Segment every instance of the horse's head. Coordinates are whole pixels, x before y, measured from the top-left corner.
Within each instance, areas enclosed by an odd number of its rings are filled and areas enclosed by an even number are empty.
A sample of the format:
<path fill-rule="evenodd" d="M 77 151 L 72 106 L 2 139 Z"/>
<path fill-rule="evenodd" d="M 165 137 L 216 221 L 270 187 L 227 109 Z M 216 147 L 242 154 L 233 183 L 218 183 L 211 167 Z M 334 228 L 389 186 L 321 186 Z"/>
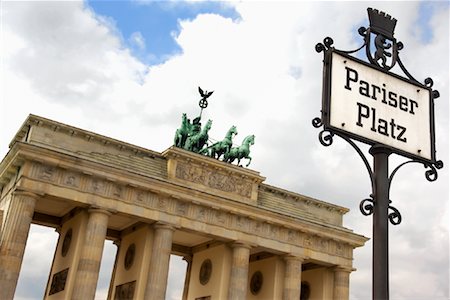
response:
<path fill-rule="evenodd" d="M 246 144 L 254 145 L 255 135 L 250 135 L 248 136 L 244 139 L 243 144 L 248 143 Z"/>
<path fill-rule="evenodd" d="M 237 135 L 238 133 L 236 128 L 237 127 L 233 125 L 229 130 L 228 133 L 230 135 L 234 135 L 232 134 Z"/>
<path fill-rule="evenodd" d="M 182 124 L 186 124 L 188 119 L 187 120 L 187 115 L 188 114 L 184 113 L 182 115 Z"/>

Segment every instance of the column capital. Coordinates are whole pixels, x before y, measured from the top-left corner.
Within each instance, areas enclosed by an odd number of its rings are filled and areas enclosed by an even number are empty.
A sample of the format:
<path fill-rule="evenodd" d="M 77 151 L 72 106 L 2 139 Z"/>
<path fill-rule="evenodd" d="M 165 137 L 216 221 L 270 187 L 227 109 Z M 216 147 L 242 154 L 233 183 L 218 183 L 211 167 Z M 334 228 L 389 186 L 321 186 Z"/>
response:
<path fill-rule="evenodd" d="M 112 215 L 114 212 L 111 211 L 106 209 L 95 206 L 92 206 L 87 209 L 87 211 L 90 213 L 102 213 L 108 216 L 108 217 Z"/>
<path fill-rule="evenodd" d="M 287 254 L 281 257 L 284 259 L 282 260 L 287 261 L 298 261 L 302 263 L 307 259 L 308 259 L 308 257 L 300 255 Z"/>
<path fill-rule="evenodd" d="M 238 240 L 233 242 L 232 242 L 229 244 L 231 248 L 236 248 L 240 247 L 248 249 L 254 248 L 252 247 L 256 246 L 248 242 Z"/>
<path fill-rule="evenodd" d="M 35 193 L 23 190 L 19 190 L 17 189 L 12 192 L 13 196 L 19 196 L 28 197 L 36 199 L 41 198 L 39 197 L 43 196 Z"/>
<path fill-rule="evenodd" d="M 167 229 L 173 231 L 177 230 L 176 229 L 174 226 L 166 223 L 161 222 L 157 222 L 153 224 L 153 228 L 156 229 Z"/>
<path fill-rule="evenodd" d="M 350 266 L 342 266 L 339 265 L 331 267 L 331 270 L 334 272 L 343 272 L 350 273 L 354 271 L 356 271 L 356 269 Z"/>

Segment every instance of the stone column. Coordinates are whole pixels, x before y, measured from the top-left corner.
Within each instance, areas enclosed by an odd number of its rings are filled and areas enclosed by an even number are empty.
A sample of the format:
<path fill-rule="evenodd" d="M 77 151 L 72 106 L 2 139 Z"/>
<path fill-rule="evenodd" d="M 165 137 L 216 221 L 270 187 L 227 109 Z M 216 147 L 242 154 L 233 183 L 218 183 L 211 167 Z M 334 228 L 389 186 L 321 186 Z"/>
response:
<path fill-rule="evenodd" d="M 190 279 L 191 275 L 192 263 L 193 256 L 190 254 L 188 254 L 183 257 L 183 258 L 187 263 L 186 273 L 185 278 L 184 287 L 183 291 L 182 300 L 187 300 L 189 288 Z"/>
<path fill-rule="evenodd" d="M 338 266 L 333 269 L 334 273 L 333 299 L 336 300 L 348 300 L 349 298 L 349 278 L 351 271 L 352 273 L 352 269 L 348 267 L 346 267 Z"/>
<path fill-rule="evenodd" d="M 300 299 L 301 287 L 301 280 L 302 266 L 303 258 L 298 257 L 290 255 L 284 256 L 285 264 L 285 272 L 283 294 L 283 300 L 296 300 Z"/>
<path fill-rule="evenodd" d="M 73 290 L 72 299 L 81 300 L 89 300 L 94 298 L 96 290 L 104 244 L 106 236 L 109 216 L 112 214 L 105 210 L 97 208 L 88 209 L 89 214 L 88 221 L 86 228 L 86 234 L 83 246 L 80 254 Z"/>
<path fill-rule="evenodd" d="M 175 228 L 169 225 L 160 223 L 156 223 L 154 226 L 154 236 L 147 283 L 145 293 L 145 300 L 156 300 L 165 299 L 171 251 L 172 247 L 172 239 Z"/>
<path fill-rule="evenodd" d="M 240 242 L 236 242 L 231 245 L 232 249 L 232 261 L 230 279 L 229 283 L 228 298 L 230 300 L 245 300 L 247 295 L 248 275 L 250 252 L 251 246 L 247 244 Z"/>
<path fill-rule="evenodd" d="M 24 253 L 29 231 L 34 212 L 36 201 L 36 195 L 32 193 L 20 191 L 15 191 L 12 196 L 5 218 L 5 223 L 2 232 L 0 243 L 0 299 L 8 300 L 13 299 L 19 275 Z"/>

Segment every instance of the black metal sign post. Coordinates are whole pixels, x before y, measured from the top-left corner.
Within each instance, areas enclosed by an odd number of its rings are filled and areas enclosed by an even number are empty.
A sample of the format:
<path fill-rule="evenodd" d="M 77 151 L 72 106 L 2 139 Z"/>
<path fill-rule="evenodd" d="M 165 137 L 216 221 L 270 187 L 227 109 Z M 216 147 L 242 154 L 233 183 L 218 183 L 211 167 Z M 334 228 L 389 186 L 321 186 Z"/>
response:
<path fill-rule="evenodd" d="M 373 193 L 374 197 L 373 214 L 373 299 L 389 299 L 389 278 L 388 237 L 388 218 L 389 196 L 388 159 L 391 151 L 382 147 L 372 147 L 370 153 L 374 159 L 374 182 Z"/>
<path fill-rule="evenodd" d="M 328 36 L 323 42 L 316 45 L 316 51 L 324 53 L 322 104 L 322 116 L 312 121 L 314 128 L 324 127 L 319 134 L 319 140 L 323 146 L 331 146 L 334 137 L 338 136 L 348 142 L 357 152 L 364 162 L 372 183 L 372 195 L 360 202 L 360 212 L 366 216 L 373 214 L 373 262 L 372 295 L 374 300 L 389 300 L 389 278 L 388 223 L 395 225 L 401 224 L 401 213 L 391 203 L 389 192 L 393 177 L 401 167 L 409 163 L 421 163 L 426 169 L 425 176 L 428 181 L 435 181 L 438 177 L 437 170 L 443 168 L 443 162 L 435 158 L 434 105 L 434 100 L 439 97 L 439 92 L 432 89 L 433 81 L 429 77 L 422 83 L 416 80 L 405 68 L 398 53 L 403 49 L 403 44 L 394 38 L 394 31 L 397 20 L 386 14 L 375 9 L 368 8 L 370 27 L 360 27 L 358 33 L 365 38 L 363 45 L 354 51 L 337 50 L 333 46 L 333 40 Z M 410 159 L 389 171 L 389 156 L 394 153 Z M 371 145 L 369 152 L 373 158 L 373 168 L 354 140 Z M 369 62 L 360 60 L 350 55 L 364 48 Z M 397 63 L 406 77 L 389 72 Z"/>

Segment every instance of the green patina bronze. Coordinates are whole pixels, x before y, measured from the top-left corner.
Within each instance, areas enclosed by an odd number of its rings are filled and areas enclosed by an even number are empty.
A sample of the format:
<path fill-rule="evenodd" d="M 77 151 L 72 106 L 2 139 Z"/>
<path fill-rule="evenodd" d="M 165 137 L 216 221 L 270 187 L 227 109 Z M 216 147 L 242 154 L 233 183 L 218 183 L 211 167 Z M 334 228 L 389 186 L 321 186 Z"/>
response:
<path fill-rule="evenodd" d="M 223 161 L 233 163 L 237 158 L 237 165 L 240 165 L 240 160 L 244 158 L 249 159 L 249 161 L 246 166 L 248 167 L 252 159 L 249 155 L 250 153 L 250 145 L 254 145 L 255 135 L 250 135 L 245 138 L 241 146 L 233 147 L 233 138 L 238 133 L 235 125 L 233 125 L 228 131 L 222 141 L 216 142 L 208 146 L 209 137 L 208 133 L 212 125 L 212 120 L 208 120 L 206 124 L 202 129 L 201 124 L 201 116 L 203 109 L 207 107 L 207 103 L 206 99 L 214 92 L 203 91 L 199 86 L 199 91 L 202 98 L 199 103 L 201 109 L 200 116 L 196 118 L 191 122 L 186 113 L 182 113 L 181 127 L 176 130 L 174 141 L 174 146 L 181 148 L 200 154 L 206 155 L 219 160 L 223 156 Z"/>
<path fill-rule="evenodd" d="M 250 145 L 254 145 L 255 136 L 253 135 L 248 135 L 243 141 L 241 146 L 236 147 L 232 147 L 229 151 L 224 154 L 224 159 L 222 159 L 226 162 L 233 163 L 234 160 L 237 159 L 237 165 L 240 166 L 240 160 L 244 158 L 248 159 L 249 160 L 246 166 L 247 168 L 251 162 L 252 159 L 249 154 L 250 154 Z"/>
<path fill-rule="evenodd" d="M 208 132 L 211 128 L 212 122 L 211 120 L 208 120 L 206 124 L 201 131 L 197 133 L 197 131 L 192 130 L 190 134 L 189 133 L 183 148 L 190 151 L 198 153 L 202 150 L 205 145 L 207 146 L 208 140 L 209 139 Z"/>
<path fill-rule="evenodd" d="M 233 144 L 232 140 L 235 135 L 237 135 L 237 130 L 235 126 L 233 125 L 228 131 L 225 136 L 225 138 L 221 141 L 215 143 L 205 149 L 202 153 L 207 155 L 213 158 L 220 159 L 221 156 L 224 155 L 229 152 Z"/>
<path fill-rule="evenodd" d="M 191 129 L 191 125 L 188 119 L 186 113 L 182 113 L 182 121 L 181 126 L 178 130 L 177 128 L 174 139 L 174 145 L 181 148 L 183 147 L 189 134 Z"/>

